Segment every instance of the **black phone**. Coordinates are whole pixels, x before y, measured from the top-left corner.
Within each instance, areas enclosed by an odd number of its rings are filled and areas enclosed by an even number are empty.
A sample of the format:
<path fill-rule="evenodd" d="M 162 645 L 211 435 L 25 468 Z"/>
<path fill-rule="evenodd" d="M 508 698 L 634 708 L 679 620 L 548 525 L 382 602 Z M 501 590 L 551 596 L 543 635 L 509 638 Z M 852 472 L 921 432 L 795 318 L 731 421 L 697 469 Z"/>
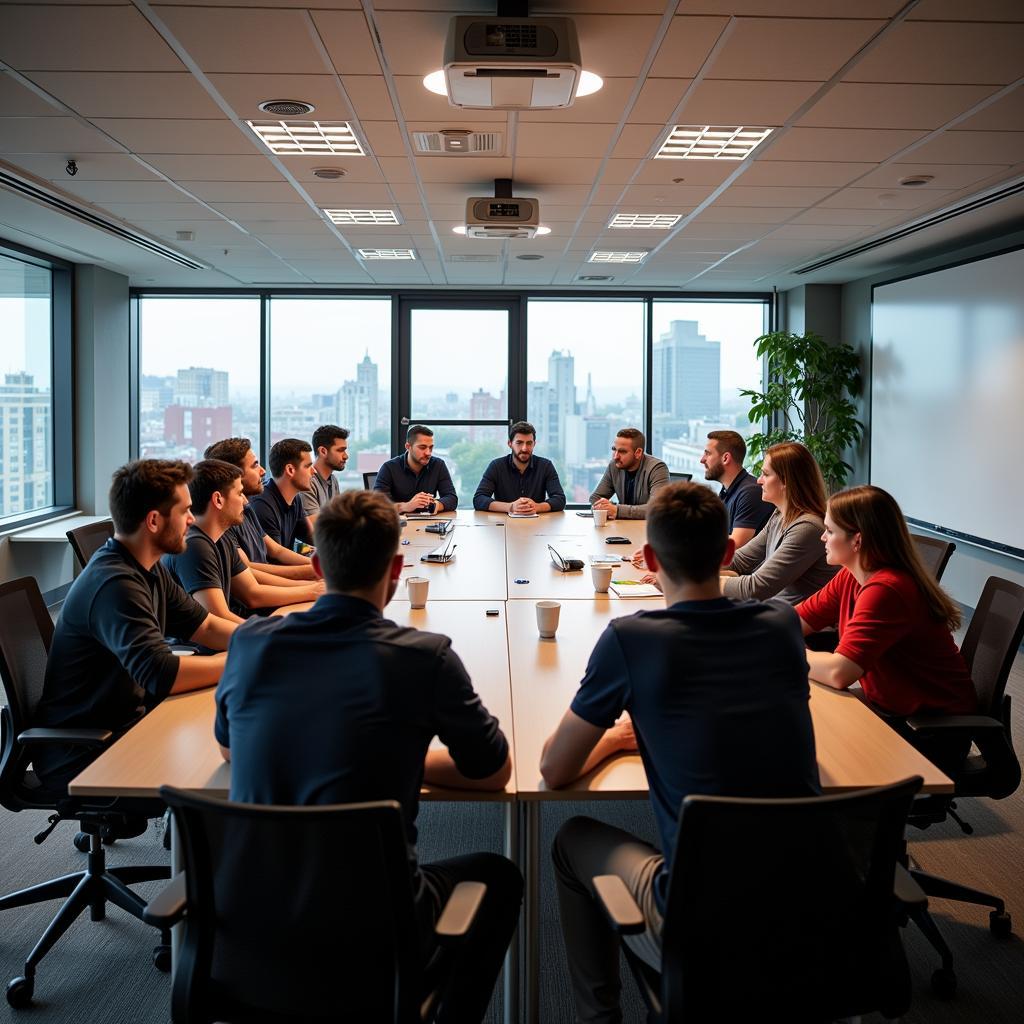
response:
<path fill-rule="evenodd" d="M 587 510 L 585 511 L 577 511 L 576 515 L 580 517 L 588 517 L 593 518 L 593 510 Z"/>
<path fill-rule="evenodd" d="M 613 536 L 606 538 L 605 543 L 608 544 L 630 544 L 631 542 L 628 538 L 620 536 Z"/>

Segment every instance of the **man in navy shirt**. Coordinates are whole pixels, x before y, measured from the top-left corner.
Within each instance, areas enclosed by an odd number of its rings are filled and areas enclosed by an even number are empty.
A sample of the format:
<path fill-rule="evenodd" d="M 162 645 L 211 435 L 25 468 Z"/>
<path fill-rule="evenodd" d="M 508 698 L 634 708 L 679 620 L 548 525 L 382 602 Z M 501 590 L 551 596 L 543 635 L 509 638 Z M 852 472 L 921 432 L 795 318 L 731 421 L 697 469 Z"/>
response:
<path fill-rule="evenodd" d="M 257 516 L 267 536 L 287 551 L 293 550 L 296 540 L 311 542 L 312 536 L 300 494 L 311 489 L 312 463 L 310 443 L 294 438 L 285 438 L 273 445 L 270 452 L 269 467 L 272 478 L 252 501 Z"/>
<path fill-rule="evenodd" d="M 460 881 L 481 881 L 488 887 L 472 937 L 459 947 L 452 968 L 459 975 L 439 1008 L 438 1022 L 466 1024 L 482 1019 L 518 918 L 523 879 L 513 864 L 497 854 L 477 853 L 429 864 L 418 864 L 415 847 L 419 790 L 424 781 L 445 787 L 501 791 L 512 774 L 508 745 L 496 719 L 485 710 L 447 637 L 393 624 L 381 612 L 394 594 L 403 567 L 398 513 L 393 503 L 377 492 L 349 491 L 332 499 L 317 516 L 315 564 L 324 575 L 328 592 L 308 611 L 270 619 L 252 619 L 239 628 L 217 696 L 216 737 L 232 766 L 231 798 L 238 801 L 292 805 L 341 803 L 393 799 L 401 804 L 424 958 L 434 953 L 433 927 L 447 898 Z M 428 750 L 436 734 L 448 749 Z"/>
<path fill-rule="evenodd" d="M 553 463 L 549 460 L 535 455 L 536 431 L 532 424 L 521 420 L 509 428 L 508 443 L 510 454 L 492 461 L 484 472 L 473 499 L 474 508 L 479 511 L 493 511 L 525 516 L 552 511 L 562 511 L 566 503 L 566 498 Z"/>
<path fill-rule="evenodd" d="M 747 445 L 739 433 L 731 430 L 719 430 L 708 433 L 706 446 L 700 461 L 705 468 L 705 478 L 722 484 L 720 496 L 728 511 L 730 536 L 738 549 L 751 540 L 765 525 L 776 507 L 762 499 L 761 489 L 755 478 L 743 468 Z"/>
<path fill-rule="evenodd" d="M 645 557 L 665 592 L 667 608 L 612 620 L 596 644 L 575 699 L 543 750 L 541 772 L 550 787 L 565 786 L 614 753 L 638 747 L 645 767 L 661 850 L 619 829 L 588 818 L 571 818 L 556 836 L 553 852 L 563 931 L 579 1021 L 619 1021 L 619 942 L 593 895 L 592 877 L 619 874 L 644 914 L 647 930 L 625 940 L 653 968 L 660 969 L 662 918 L 681 802 L 689 794 L 773 797 L 814 795 L 819 786 L 809 702 L 808 671 L 796 612 L 779 602 L 735 602 L 720 596 L 719 568 L 731 560 L 736 545 L 728 536 L 724 504 L 701 484 L 681 483 L 664 487 L 649 505 Z M 626 710 L 631 720 L 617 721 Z"/>
<path fill-rule="evenodd" d="M 433 456 L 434 443 L 432 430 L 422 424 L 413 424 L 408 430 L 404 453 L 384 463 L 378 471 L 373 490 L 382 492 L 397 504 L 399 513 L 405 513 L 455 511 L 458 499 L 450 474 L 444 461 Z"/>

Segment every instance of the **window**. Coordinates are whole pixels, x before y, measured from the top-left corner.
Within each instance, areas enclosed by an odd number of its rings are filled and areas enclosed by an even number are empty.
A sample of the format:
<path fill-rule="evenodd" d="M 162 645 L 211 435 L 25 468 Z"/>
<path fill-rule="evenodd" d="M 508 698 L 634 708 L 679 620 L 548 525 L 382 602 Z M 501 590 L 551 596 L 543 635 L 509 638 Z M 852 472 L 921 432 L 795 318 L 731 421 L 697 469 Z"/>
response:
<path fill-rule="evenodd" d="M 249 437 L 255 450 L 260 451 L 260 301 L 258 297 L 159 297 L 142 297 L 139 302 L 139 456 L 143 458 L 181 458 L 191 462 L 200 460 L 207 445 L 230 436 Z"/>
<path fill-rule="evenodd" d="M 50 269 L 0 254 L 0 372 L 3 376 L 0 385 L 0 518 L 21 514 L 53 506 L 54 498 L 53 331 L 53 273 Z"/>
<path fill-rule="evenodd" d="M 644 430 L 644 363 L 646 302 L 642 300 L 558 300 L 530 299 L 527 314 L 528 336 L 527 419 L 537 428 L 537 454 L 554 460 L 569 503 L 585 503 L 606 469 L 616 431 L 629 425 Z"/>
<path fill-rule="evenodd" d="M 270 301 L 269 325 L 271 353 L 271 444 L 285 437 L 296 437 L 309 442 L 317 425 L 332 423 L 350 431 L 348 442 L 349 457 L 345 472 L 336 476 L 342 489 L 362 488 L 364 472 L 375 472 L 390 455 L 391 393 L 391 298 L 352 299 L 327 296 L 318 298 L 273 297 Z"/>

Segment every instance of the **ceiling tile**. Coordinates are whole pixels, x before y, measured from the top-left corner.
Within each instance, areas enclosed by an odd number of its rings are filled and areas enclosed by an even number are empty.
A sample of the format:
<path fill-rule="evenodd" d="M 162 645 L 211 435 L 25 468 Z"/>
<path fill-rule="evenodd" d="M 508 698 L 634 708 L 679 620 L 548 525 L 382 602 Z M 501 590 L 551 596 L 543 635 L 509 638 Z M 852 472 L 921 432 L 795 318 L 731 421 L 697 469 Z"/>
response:
<path fill-rule="evenodd" d="M 76 178 L 67 178 L 61 185 L 63 190 L 92 203 L 105 204 L 109 202 L 132 203 L 173 203 L 186 201 L 188 197 L 168 183 L 159 180 L 139 181 L 87 181 Z"/>
<path fill-rule="evenodd" d="M 755 206 L 741 207 L 716 203 L 698 215 L 694 222 L 709 223 L 714 222 L 744 224 L 779 224 L 801 213 L 802 207 L 759 207 Z"/>
<path fill-rule="evenodd" d="M 342 95 L 336 76 L 329 74 L 216 74 L 208 75 L 211 83 L 241 119 L 274 119 L 274 115 L 259 110 L 259 103 L 275 99 L 300 100 L 314 105 L 314 111 L 300 119 L 337 120 L 350 120 L 353 114 Z"/>
<path fill-rule="evenodd" d="M 705 80 L 694 89 L 678 117 L 678 124 L 739 125 L 772 127 L 782 125 L 819 88 L 815 83 L 782 81 L 760 82 Z"/>
<path fill-rule="evenodd" d="M 933 140 L 914 150 L 909 160 L 937 163 L 966 164 L 970 163 L 993 164 L 1014 164 L 1024 160 L 1024 131 L 958 131 L 946 131 Z"/>
<path fill-rule="evenodd" d="M 995 91 L 992 86 L 887 84 L 840 82 L 799 120 L 799 126 L 854 128 L 899 128 L 935 130 Z"/>
<path fill-rule="evenodd" d="M 1001 99 L 994 101 L 973 116 L 957 124 L 956 129 L 973 131 L 1018 129 L 1024 126 L 1024 88 L 1019 86 Z"/>
<path fill-rule="evenodd" d="M 574 18 L 584 68 L 604 77 L 622 77 L 635 76 L 639 73 L 652 45 L 661 20 L 658 16 L 634 15 L 596 15 L 580 15 Z"/>
<path fill-rule="evenodd" d="M 593 183 L 599 172 L 601 161 L 597 158 L 584 159 L 571 157 L 533 158 L 521 158 L 516 158 L 514 171 L 517 193 L 529 183 L 531 188 L 552 185 L 589 185 Z"/>
<path fill-rule="evenodd" d="M 361 120 L 360 125 L 365 136 L 371 152 L 375 157 L 404 157 L 406 152 L 401 133 L 396 122 L 388 120 L 384 121 Z M 422 130 L 409 125 L 409 131 Z"/>
<path fill-rule="evenodd" d="M 845 189 L 823 201 L 821 205 L 825 207 L 832 206 L 845 209 L 911 210 L 940 201 L 951 193 L 945 190 L 927 189 L 901 189 L 897 191 L 888 191 L 870 188 L 854 188 Z"/>
<path fill-rule="evenodd" d="M 299 201 L 292 203 L 261 203 L 231 202 L 227 201 L 211 204 L 223 215 L 244 225 L 266 221 L 281 221 L 319 219 L 306 203 Z"/>
<path fill-rule="evenodd" d="M 222 118 L 191 120 L 175 118 L 94 118 L 93 123 L 127 148 L 138 153 L 232 155 L 253 155 L 263 151 L 249 130 L 241 128 L 233 121 Z"/>
<path fill-rule="evenodd" d="M 346 75 L 343 80 L 346 91 L 354 108 L 354 113 L 361 120 L 394 120 L 395 114 L 384 76 L 362 76 Z"/>
<path fill-rule="evenodd" d="M 221 180 L 219 181 L 191 181 L 187 183 L 188 191 L 199 198 L 214 205 L 227 202 L 250 203 L 288 203 L 294 201 L 297 197 L 295 190 L 289 183 L 282 181 L 240 181 Z"/>
<path fill-rule="evenodd" d="M 107 203 L 103 206 L 113 214 L 129 222 L 144 221 L 216 221 L 221 219 L 216 212 L 192 202 L 177 202 L 175 203 L 149 203 L 145 204 L 125 203 Z"/>
<path fill-rule="evenodd" d="M 395 76 L 394 80 L 402 115 L 408 121 L 428 121 L 439 126 L 447 126 L 457 124 L 461 119 L 470 118 L 475 121 L 490 122 L 507 122 L 507 112 L 500 110 L 461 110 L 450 105 L 446 98 L 430 92 L 423 86 L 421 77 L 411 76 Z"/>
<path fill-rule="evenodd" d="M 728 23 L 728 18 L 694 16 L 688 13 L 674 17 L 650 71 L 651 77 L 672 78 L 691 78 L 696 75 L 720 35 Z"/>
<path fill-rule="evenodd" d="M 655 124 L 663 126 L 668 123 L 675 109 L 692 83 L 692 79 L 684 78 L 648 78 L 644 83 L 637 100 L 630 113 L 630 121 L 637 124 Z"/>
<path fill-rule="evenodd" d="M 356 182 L 347 183 L 317 182 L 304 184 L 303 188 L 315 203 L 322 207 L 335 204 L 352 207 L 370 204 L 381 207 L 394 205 L 393 193 L 388 185 Z M 345 202 L 340 202 L 342 196 Z"/>
<path fill-rule="evenodd" d="M 934 179 L 923 188 L 957 189 L 969 186 L 1008 171 L 1008 165 L 992 164 L 972 164 L 964 165 L 908 162 L 890 164 L 871 173 L 860 179 L 856 184 L 861 187 L 891 189 L 900 187 L 900 180 L 908 176 L 923 174 L 931 175 Z"/>
<path fill-rule="evenodd" d="M 116 146 L 95 129 L 83 125 L 74 118 L 66 117 L 23 118 L 19 117 L 0 117 L 0 153 L 60 153 L 68 156 L 83 153 L 103 153 L 117 150 Z"/>
<path fill-rule="evenodd" d="M 246 182 L 282 182 L 281 175 L 266 156 L 221 156 L 194 154 L 186 155 L 156 154 L 143 154 L 142 158 L 173 180 L 181 182 L 199 181 Z"/>
<path fill-rule="evenodd" d="M 808 16 L 809 10 L 807 0 L 682 0 L 681 4 L 687 12 L 698 14 L 723 14 L 733 16 L 801 17 Z M 859 0 L 856 9 L 859 16 L 866 18 L 889 18 L 898 13 L 905 5 L 905 0 Z M 841 18 L 850 16 L 850 5 L 848 0 L 814 0 L 810 10 L 815 18 Z"/>
<path fill-rule="evenodd" d="M 40 72 L 33 75 L 34 81 L 80 114 L 88 118 L 118 117 L 137 118 L 221 118 L 224 114 L 191 74 L 159 72 L 149 73 Z"/>
<path fill-rule="evenodd" d="M 613 150 L 613 157 L 618 158 L 632 158 L 637 159 L 646 157 L 666 130 L 665 126 L 658 124 L 626 124 L 623 129 Z M 662 164 L 667 164 L 667 161 L 658 161 Z"/>
<path fill-rule="evenodd" d="M 340 11 L 310 10 L 310 15 L 325 46 L 336 71 L 343 75 L 379 75 L 382 70 L 375 52 L 363 10 Z M 356 4 L 337 4 L 333 6 L 361 6 Z"/>
<path fill-rule="evenodd" d="M 751 187 L 741 184 L 730 186 L 716 201 L 716 205 L 727 206 L 771 207 L 803 207 L 813 205 L 829 195 L 832 189 L 827 187 Z"/>
<path fill-rule="evenodd" d="M 21 84 L 9 75 L 0 73 L 0 116 L 6 117 L 17 116 L 62 116 L 64 112 L 43 98 L 38 96 L 29 88 Z"/>
<path fill-rule="evenodd" d="M 560 154 L 570 154 L 574 157 L 603 157 L 607 152 L 612 138 L 613 126 L 604 124 L 570 124 L 524 123 L 519 125 L 516 140 L 515 157 L 550 157 Z"/>
<path fill-rule="evenodd" d="M 422 181 L 427 182 L 461 183 L 466 189 L 474 189 L 474 183 L 487 182 L 488 186 L 484 194 L 490 194 L 493 190 L 493 179 L 511 177 L 513 166 L 511 158 L 491 157 L 457 157 L 449 159 L 421 157 L 416 160 L 416 167 Z"/>
<path fill-rule="evenodd" d="M 332 157 L 315 159 L 301 156 L 283 157 L 278 158 L 287 171 L 297 181 L 311 185 L 320 185 L 330 189 L 342 190 L 354 183 L 382 184 L 386 180 L 376 161 L 364 158 Z M 324 180 L 314 175 L 314 169 L 322 167 L 338 168 L 345 171 L 344 177 L 335 181 Z"/>
<path fill-rule="evenodd" d="M 928 19 L 946 21 L 975 21 L 1018 22 L 1024 21 L 1024 9 L 1018 0 L 974 0 L 969 4 L 965 4 L 959 0 L 921 0 L 920 4 L 909 13 L 908 20 Z"/>
<path fill-rule="evenodd" d="M 376 17 L 382 45 L 388 67 L 394 76 L 414 76 L 419 80 L 429 73 L 442 67 L 444 42 L 451 14 L 447 12 L 420 12 L 407 9 L 399 12 L 378 11 Z M 344 47 L 350 45 L 345 34 L 341 34 L 339 44 Z"/>
<path fill-rule="evenodd" d="M 82 154 L 77 157 L 78 172 L 75 181 L 156 181 L 158 177 L 131 156 L 118 153 L 97 154 Z M 55 154 L 18 154 L 12 159 L 18 167 L 38 177 L 61 183 L 69 180 L 65 170 L 67 158 L 64 153 Z M 3 122 L 0 120 L 0 134 L 3 134 Z"/>
<path fill-rule="evenodd" d="M 642 172 L 636 177 L 636 184 L 658 184 L 671 191 L 680 186 L 686 187 L 708 185 L 718 185 L 737 169 L 737 163 L 732 161 L 708 160 L 696 160 L 686 161 L 654 159 L 644 162 Z"/>
<path fill-rule="evenodd" d="M 745 186 L 842 186 L 867 173 L 876 166 L 872 163 L 848 163 L 817 161 L 797 161 L 755 160 L 742 176 L 741 183 Z"/>
<path fill-rule="evenodd" d="M 863 226 L 826 225 L 802 224 L 798 225 L 788 224 L 775 228 L 770 237 L 785 240 L 789 239 L 806 240 L 841 241 L 863 234 Z"/>
<path fill-rule="evenodd" d="M 835 161 L 879 163 L 928 134 L 922 130 L 885 130 L 838 128 L 811 128 L 795 127 L 788 130 L 758 159 L 758 163 L 775 161 L 819 161 L 826 157 Z"/>

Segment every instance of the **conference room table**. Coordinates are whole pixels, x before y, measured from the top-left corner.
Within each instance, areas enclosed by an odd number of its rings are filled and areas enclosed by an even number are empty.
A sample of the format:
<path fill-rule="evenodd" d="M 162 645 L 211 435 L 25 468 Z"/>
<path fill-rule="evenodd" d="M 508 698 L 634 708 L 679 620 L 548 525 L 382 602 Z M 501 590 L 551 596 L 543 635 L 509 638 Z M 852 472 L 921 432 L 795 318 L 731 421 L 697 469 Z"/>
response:
<path fill-rule="evenodd" d="M 664 599 L 624 599 L 594 592 L 588 564 L 582 572 L 561 573 L 550 563 L 548 543 L 564 556 L 586 560 L 611 548 L 628 554 L 644 540 L 644 521 L 613 522 L 601 528 L 571 512 L 528 519 L 461 511 L 455 517 L 458 545 L 453 562 L 429 565 L 409 556 L 402 575 L 425 575 L 432 581 L 426 608 L 412 610 L 402 585 L 384 614 L 396 623 L 450 635 L 486 707 L 499 718 L 510 741 L 514 772 L 503 792 L 489 793 L 423 787 L 423 800 L 498 801 L 505 808 L 505 852 L 522 867 L 526 885 L 521 931 L 523 942 L 522 972 L 514 948 L 506 966 L 505 1021 L 539 1021 L 539 940 L 540 816 L 543 803 L 553 800 L 599 801 L 647 798 L 648 786 L 638 754 L 619 754 L 563 790 L 549 790 L 538 773 L 542 746 L 570 704 L 598 635 L 612 618 L 664 606 Z M 160 784 L 227 797 L 231 767 L 223 762 L 213 735 L 214 691 L 206 690 L 166 699 L 71 782 L 74 795 L 157 796 Z M 855 695 L 812 684 L 810 703 L 822 787 L 832 792 L 886 784 L 911 775 L 922 775 L 924 792 L 952 792 L 952 782 L 868 709 Z M 559 629 L 553 640 L 539 638 L 534 604 L 539 598 L 561 601 Z M 423 531 L 423 522 L 410 521 L 403 531 L 403 552 L 431 550 L 445 539 Z M 623 561 L 614 578 L 638 579 L 641 573 Z M 607 546 L 603 540 L 612 534 L 628 537 L 631 546 Z"/>

